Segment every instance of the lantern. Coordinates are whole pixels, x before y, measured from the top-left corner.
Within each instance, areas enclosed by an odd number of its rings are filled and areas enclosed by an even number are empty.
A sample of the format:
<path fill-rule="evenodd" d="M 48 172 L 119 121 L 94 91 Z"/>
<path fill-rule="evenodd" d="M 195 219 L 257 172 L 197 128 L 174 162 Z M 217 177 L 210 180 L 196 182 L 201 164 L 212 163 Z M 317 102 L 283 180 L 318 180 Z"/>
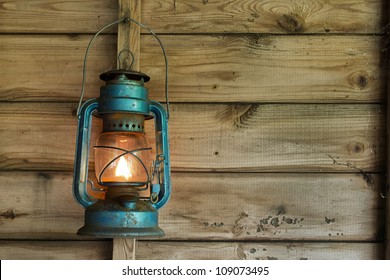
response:
<path fill-rule="evenodd" d="M 78 234 L 100 237 L 131 237 L 162 236 L 164 233 L 158 225 L 158 209 L 165 205 L 169 199 L 171 191 L 167 112 L 160 103 L 148 99 L 148 91 L 143 85 L 151 79 L 144 73 L 123 69 L 104 72 L 100 77 L 105 83 L 100 90 L 100 96 L 95 99 L 91 99 L 83 103 L 78 114 L 78 133 L 76 141 L 76 151 L 74 169 L 73 190 L 75 199 L 85 209 L 85 225 L 79 230 Z M 90 142 L 93 116 L 102 119 L 102 131 L 93 147 L 95 155 L 95 179 L 88 178 Z M 145 120 L 154 119 L 156 149 L 153 154 L 145 133 Z"/>

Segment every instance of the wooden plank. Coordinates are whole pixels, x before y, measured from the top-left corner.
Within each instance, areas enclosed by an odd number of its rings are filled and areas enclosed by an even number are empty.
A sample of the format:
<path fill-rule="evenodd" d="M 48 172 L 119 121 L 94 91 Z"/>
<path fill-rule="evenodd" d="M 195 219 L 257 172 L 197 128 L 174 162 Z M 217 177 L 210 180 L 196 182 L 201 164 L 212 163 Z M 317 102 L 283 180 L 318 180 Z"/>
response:
<path fill-rule="evenodd" d="M 34 241 L 30 240 L 26 241 L 6 241 L 0 241 L 0 258 L 3 260 L 93 260 L 110 259 L 112 252 L 112 241 Z"/>
<path fill-rule="evenodd" d="M 137 259 L 150 260 L 180 260 L 184 259 L 193 260 L 267 260 L 271 259 L 288 260 L 340 260 L 344 259 L 353 260 L 383 259 L 384 243 L 311 243 L 288 243 L 284 242 L 272 243 L 264 243 L 216 242 L 159 242 L 143 241 L 139 243 L 139 250 L 137 250 Z M 110 241 L 0 241 L 0 258 L 3 260 L 10 260 L 14 259 L 18 260 L 77 259 L 109 259 L 111 250 Z"/>
<path fill-rule="evenodd" d="M 201 104 L 173 104 L 171 108 L 170 129 L 171 159 L 172 169 L 176 171 L 212 171 L 277 172 L 383 172 L 385 168 L 385 111 L 383 106 L 366 104 L 352 105 L 325 105 L 313 104 L 307 105 L 275 104 L 263 105 L 259 104 L 245 105 Z M 16 103 L 0 103 L 0 122 L 2 126 L 0 133 L 1 144 L 0 157 L 0 170 L 73 170 L 76 126 L 76 104 L 60 103 Z M 94 143 L 100 127 L 97 119 L 91 143 Z M 148 122 L 148 135 L 153 136 L 152 122 Z"/>
<path fill-rule="evenodd" d="M 142 18 L 145 24 L 149 25 L 160 33 L 202 33 L 206 32 L 219 33 L 249 32 L 254 33 L 374 33 L 381 31 L 384 6 L 388 3 L 384 0 L 333 0 L 329 1 L 319 0 L 306 1 L 302 0 L 261 1 L 251 0 L 246 1 L 234 0 L 227 1 L 223 0 L 203 1 L 181 0 L 149 0 L 143 2 Z M 118 7 L 116 1 L 102 0 L 76 1 L 72 0 L 60 1 L 54 3 L 42 0 L 18 1 L 9 1 L 1 0 L 0 5 L 0 32 L 41 33 L 94 33 L 104 24 L 116 20 Z"/>
<path fill-rule="evenodd" d="M 237 102 L 326 103 L 385 102 L 385 81 L 381 59 L 381 38 L 373 36 L 362 37 L 358 36 L 267 36 L 252 35 L 244 36 L 161 36 L 169 59 L 169 86 L 171 102 Z M 80 93 L 82 74 L 81 68 L 84 55 L 90 36 L 0 35 L 0 58 L 2 65 L 0 72 L 3 81 L 0 85 L 0 101 L 77 101 Z M 116 67 L 116 36 L 100 36 L 91 50 L 87 66 L 86 98 L 97 97 L 100 85 L 99 74 Z M 160 49 L 153 36 L 142 36 L 141 51 L 142 71 L 151 76 L 151 80 L 147 85 L 150 91 L 150 98 L 164 102 L 164 60 Z"/>
<path fill-rule="evenodd" d="M 136 250 L 136 239 L 134 238 L 122 238 L 116 237 L 118 238 L 113 238 L 113 242 L 112 247 L 113 245 L 112 254 L 112 259 L 115 260 L 135 260 L 136 258 L 135 254 Z"/>
<path fill-rule="evenodd" d="M 273 240 L 284 241 L 296 240 L 315 241 L 384 241 L 384 201 L 380 195 L 384 182 L 384 175 L 364 174 L 284 174 L 194 173 L 172 173 L 173 187 L 172 197 L 169 203 L 160 210 L 159 225 L 166 232 L 165 240 L 215 240 L 248 241 Z M 72 173 L 26 172 L 0 172 L 1 209 L 0 218 L 0 239 L 81 239 L 75 234 L 83 224 L 83 209 L 74 201 L 71 188 Z"/>
<path fill-rule="evenodd" d="M 310 174 L 271 174 L 265 175 L 243 174 L 233 174 L 229 173 L 217 176 L 213 174 L 175 174 L 173 184 L 173 200 L 162 213 L 161 217 L 163 221 L 169 222 L 169 226 L 162 224 L 168 237 L 173 234 L 178 238 L 185 239 L 183 232 L 191 232 L 191 237 L 201 239 L 205 238 L 217 240 L 223 238 L 253 240 L 352 240 L 374 240 L 383 239 L 383 201 L 376 189 L 383 186 L 383 181 L 378 177 L 373 176 L 375 183 L 367 182 L 362 175 L 350 175 L 342 176 Z M 370 209 L 363 209 L 370 204 Z M 316 227 L 322 228 L 317 233 Z M 180 233 L 173 233 L 179 229 Z"/>
<path fill-rule="evenodd" d="M 130 69 L 130 67 L 136 71 L 140 71 L 140 27 L 133 22 L 122 22 L 118 27 L 117 50 L 117 55 L 119 56 L 118 67 L 120 69 Z M 131 17 L 133 19 L 139 22 L 141 21 L 141 0 L 119 0 L 119 18 Z M 132 52 L 134 60 L 122 59 L 121 51 L 122 52 L 127 50 Z M 124 54 L 123 58 L 126 58 L 126 52 Z"/>
<path fill-rule="evenodd" d="M 283 242 L 279 243 L 237 243 L 215 242 L 141 242 L 140 241 L 137 253 L 137 259 L 144 259 L 148 260 L 152 259 L 161 260 L 165 259 L 178 260 L 182 259 L 195 260 L 222 260 L 319 260 L 360 260 L 383 259 L 384 243 L 287 243 Z"/>

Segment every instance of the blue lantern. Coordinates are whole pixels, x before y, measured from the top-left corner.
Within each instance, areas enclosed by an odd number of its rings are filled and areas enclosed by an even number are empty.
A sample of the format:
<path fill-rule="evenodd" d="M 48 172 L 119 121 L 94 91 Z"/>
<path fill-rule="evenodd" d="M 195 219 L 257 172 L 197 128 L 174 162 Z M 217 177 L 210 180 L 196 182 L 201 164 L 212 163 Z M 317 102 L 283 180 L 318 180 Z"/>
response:
<path fill-rule="evenodd" d="M 169 150 L 167 112 L 160 103 L 148 99 L 148 92 L 144 85 L 151 78 L 140 72 L 125 70 L 113 70 L 101 74 L 100 78 L 106 83 L 101 88 L 99 98 L 88 100 L 80 107 L 74 169 L 73 189 L 75 198 L 80 205 L 85 208 L 85 225 L 79 230 L 77 234 L 99 237 L 138 237 L 161 236 L 165 234 L 158 225 L 158 209 L 165 205 L 169 199 L 171 191 Z M 94 147 L 95 153 L 95 171 L 96 179 L 88 179 L 89 156 L 92 116 L 102 119 L 103 129 Z M 155 155 L 151 156 L 151 149 L 144 131 L 144 121 L 149 119 L 154 119 L 155 125 Z M 150 195 L 146 196 L 139 195 L 143 191 Z M 104 195 L 96 196 L 96 190 Z"/>
<path fill-rule="evenodd" d="M 126 17 L 106 25 L 95 34 L 88 45 L 84 60 L 82 89 L 77 113 L 78 119 L 78 130 L 76 142 L 76 150 L 74 167 L 73 192 L 75 199 L 85 209 L 85 223 L 77 234 L 108 238 L 125 237 L 131 238 L 161 236 L 165 234 L 158 224 L 158 210 L 166 204 L 170 197 L 171 189 L 168 126 L 169 111 L 168 90 L 168 63 L 165 50 L 159 38 L 150 28 L 131 18 Z M 88 52 L 94 40 L 104 29 L 121 22 L 126 23 L 133 22 L 150 32 L 157 40 L 163 52 L 165 61 L 165 92 L 167 111 L 160 103 L 148 99 L 148 92 L 144 85 L 151 78 L 143 73 L 126 69 L 112 70 L 99 75 L 106 84 L 100 88 L 100 96 L 82 103 L 85 85 L 86 65 Z M 95 176 L 88 177 L 90 144 L 93 116 L 102 119 L 102 131 L 93 147 L 95 151 Z M 145 133 L 145 120 L 154 119 L 155 135 L 155 145 L 154 154 Z M 127 51 L 132 57 L 131 67 L 134 61 L 134 56 L 130 51 L 125 49 L 118 54 L 118 61 L 122 52 Z"/>

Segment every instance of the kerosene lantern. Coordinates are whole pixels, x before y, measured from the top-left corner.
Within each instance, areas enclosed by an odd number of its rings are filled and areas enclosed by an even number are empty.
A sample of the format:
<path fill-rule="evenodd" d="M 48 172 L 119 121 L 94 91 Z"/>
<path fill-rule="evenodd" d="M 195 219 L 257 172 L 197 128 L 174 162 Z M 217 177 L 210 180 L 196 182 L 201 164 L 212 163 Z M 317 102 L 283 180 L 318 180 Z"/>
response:
<path fill-rule="evenodd" d="M 148 90 L 143 85 L 151 79 L 146 74 L 126 69 L 118 69 L 103 73 L 99 77 L 106 83 L 100 88 L 100 97 L 86 101 L 82 104 L 78 113 L 78 133 L 76 141 L 76 151 L 74 169 L 73 190 L 75 199 L 85 209 L 85 225 L 79 230 L 77 234 L 111 238 L 120 237 L 146 237 L 161 236 L 165 234 L 158 225 L 158 209 L 165 205 L 169 199 L 171 191 L 167 112 L 161 104 L 148 98 Z M 102 131 L 93 147 L 95 155 L 95 178 L 88 178 L 90 142 L 92 126 L 92 117 L 102 118 Z M 154 119 L 155 135 L 155 155 L 152 151 L 145 133 L 145 120 Z"/>
<path fill-rule="evenodd" d="M 163 232 L 158 226 L 158 210 L 168 201 L 170 194 L 170 168 L 167 117 L 166 111 L 160 103 L 148 100 L 148 92 L 144 85 L 151 78 L 140 72 L 124 70 L 113 70 L 99 75 L 105 83 L 101 88 L 99 98 L 86 101 L 81 107 L 79 115 L 73 187 L 76 200 L 85 208 L 85 225 L 79 230 L 79 234 L 108 237 L 126 236 L 130 237 L 153 236 L 162 236 Z M 99 135 L 95 147 L 95 170 L 96 180 L 88 179 L 88 162 L 89 156 L 92 115 L 103 119 L 103 132 Z M 146 119 L 155 119 L 155 127 L 156 155 L 152 158 L 149 142 L 144 132 Z M 97 188 L 99 192 L 105 192 L 104 199 L 100 199 L 93 195 Z M 140 197 L 140 191 L 149 189 L 150 197 Z"/>

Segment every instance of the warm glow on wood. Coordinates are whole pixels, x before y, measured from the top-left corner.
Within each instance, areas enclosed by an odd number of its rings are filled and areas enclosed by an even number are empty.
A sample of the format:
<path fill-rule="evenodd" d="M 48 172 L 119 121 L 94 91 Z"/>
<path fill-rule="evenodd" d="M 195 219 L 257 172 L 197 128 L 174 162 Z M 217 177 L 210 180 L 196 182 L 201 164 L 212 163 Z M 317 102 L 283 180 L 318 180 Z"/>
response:
<path fill-rule="evenodd" d="M 120 157 L 118 164 L 118 165 L 116 168 L 115 175 L 117 176 L 121 176 L 125 178 L 127 180 L 132 177 L 132 174 L 130 170 L 130 163 L 128 163 L 124 157 Z"/>

